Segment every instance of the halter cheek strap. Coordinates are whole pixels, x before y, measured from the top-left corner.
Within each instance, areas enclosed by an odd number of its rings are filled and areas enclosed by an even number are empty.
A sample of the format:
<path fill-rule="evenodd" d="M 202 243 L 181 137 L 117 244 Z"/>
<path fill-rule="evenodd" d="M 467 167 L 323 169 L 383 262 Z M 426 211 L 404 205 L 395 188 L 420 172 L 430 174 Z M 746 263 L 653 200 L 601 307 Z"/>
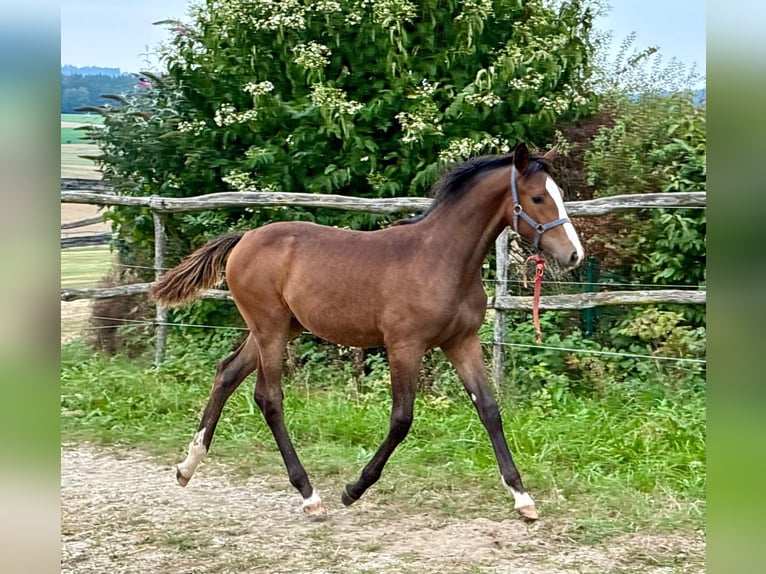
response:
<path fill-rule="evenodd" d="M 541 236 L 545 231 L 566 223 L 570 223 L 569 217 L 560 218 L 544 224 L 541 224 L 537 222 L 523 210 L 518 198 L 518 194 L 516 182 L 517 176 L 517 170 L 515 165 L 512 165 L 511 176 L 511 186 L 513 205 L 514 216 L 513 223 L 513 229 L 518 233 L 518 221 L 519 216 L 535 230 L 534 244 L 534 248 L 539 251 L 539 244 Z"/>

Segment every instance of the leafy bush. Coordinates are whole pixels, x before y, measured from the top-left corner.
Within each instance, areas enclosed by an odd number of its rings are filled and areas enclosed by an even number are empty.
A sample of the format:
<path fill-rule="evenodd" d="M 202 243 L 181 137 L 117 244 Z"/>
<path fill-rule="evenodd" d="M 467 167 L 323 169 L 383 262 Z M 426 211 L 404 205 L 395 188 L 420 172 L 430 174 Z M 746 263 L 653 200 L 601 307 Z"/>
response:
<path fill-rule="evenodd" d="M 539 315 L 545 343 L 539 347 L 533 346 L 511 347 L 506 364 L 506 391 L 521 400 L 529 400 L 541 413 L 557 411 L 568 401 L 575 397 L 598 399 L 612 395 L 625 385 L 649 389 L 648 380 L 667 388 L 685 387 L 703 391 L 705 386 L 705 364 L 695 360 L 704 359 L 706 350 L 706 328 L 689 323 L 681 313 L 660 310 L 651 306 L 622 312 L 609 328 L 592 338 L 584 337 L 581 330 L 571 324 L 566 328 L 567 314 L 563 312 L 546 312 Z M 525 318 L 517 318 L 508 328 L 506 341 L 534 341 L 534 326 Z M 693 361 L 663 359 L 689 359 Z"/>
<path fill-rule="evenodd" d="M 706 191 L 706 149 L 705 110 L 696 106 L 688 95 L 648 95 L 633 99 L 626 97 L 620 102 L 614 127 L 601 130 L 586 153 L 590 184 L 594 187 L 596 196 L 658 192 Z M 623 260 L 631 261 L 634 281 L 664 284 L 700 285 L 705 283 L 705 211 L 689 209 L 669 210 L 653 209 L 633 212 L 622 217 L 629 232 L 614 237 L 613 249 L 620 252 Z"/>
<path fill-rule="evenodd" d="M 424 194 L 446 164 L 475 154 L 507 151 L 518 139 L 547 146 L 554 121 L 588 111 L 594 100 L 586 87 L 590 73 L 590 33 L 594 12 L 580 0 L 556 3 L 556 7 L 542 1 L 478 0 L 466 3 L 453 1 L 363 0 L 260 2 L 210 0 L 190 10 L 189 22 L 167 22 L 174 34 L 160 54 L 168 75 L 149 75 L 145 88 L 121 99 L 118 107 L 102 109 L 105 128 L 94 134 L 103 152 L 101 167 L 119 192 L 132 195 L 188 196 L 225 190 L 276 190 L 378 197 Z M 168 217 L 169 244 L 175 247 L 171 262 L 210 237 L 232 227 L 247 227 L 278 219 L 298 218 L 359 228 L 376 227 L 381 218 L 362 214 L 297 209 L 233 210 Z M 146 261 L 151 251 L 153 227 L 148 213 L 121 207 L 113 212 L 124 253 L 142 252 Z"/>

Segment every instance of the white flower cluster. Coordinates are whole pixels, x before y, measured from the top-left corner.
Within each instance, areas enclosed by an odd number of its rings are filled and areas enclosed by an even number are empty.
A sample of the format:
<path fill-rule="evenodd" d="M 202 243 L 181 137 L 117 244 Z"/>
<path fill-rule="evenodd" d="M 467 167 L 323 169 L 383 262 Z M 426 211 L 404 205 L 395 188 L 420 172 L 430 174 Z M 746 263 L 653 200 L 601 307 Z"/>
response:
<path fill-rule="evenodd" d="M 356 26 L 361 22 L 363 18 L 363 14 L 356 12 L 351 12 L 344 17 L 344 23 L 348 26 Z"/>
<path fill-rule="evenodd" d="M 366 177 L 368 184 L 374 189 L 378 189 L 390 181 L 385 175 L 378 171 L 371 171 Z"/>
<path fill-rule="evenodd" d="M 237 170 L 231 170 L 228 175 L 220 178 L 234 190 L 238 191 L 242 191 L 253 188 L 255 185 L 255 181 L 249 173 Z"/>
<path fill-rule="evenodd" d="M 484 20 L 494 13 L 492 0 L 465 0 L 462 4 L 463 10 L 455 19 L 455 21 L 468 20 L 471 16 L 476 16 L 482 20 Z"/>
<path fill-rule="evenodd" d="M 309 8 L 317 12 L 324 13 L 340 12 L 342 9 L 341 3 L 336 0 L 320 0 L 313 2 L 309 5 Z"/>
<path fill-rule="evenodd" d="M 201 134 L 206 127 L 206 122 L 203 120 L 194 120 L 190 122 L 183 121 L 178 124 L 178 131 L 182 133 L 191 133 L 196 136 Z"/>
<path fill-rule="evenodd" d="M 243 112 L 237 112 L 233 105 L 229 104 L 222 104 L 215 113 L 214 120 L 216 124 L 220 127 L 229 125 L 246 123 L 257 119 L 257 110 L 247 110 Z"/>
<path fill-rule="evenodd" d="M 258 82 L 260 83 L 249 82 L 244 86 L 243 90 L 248 93 L 254 96 L 263 95 L 273 91 L 274 85 L 269 81 Z"/>
<path fill-rule="evenodd" d="M 470 104 L 475 106 L 479 104 L 483 104 L 489 107 L 493 107 L 501 102 L 501 98 L 492 93 L 480 93 L 478 94 L 469 94 L 465 97 L 465 101 Z"/>
<path fill-rule="evenodd" d="M 330 61 L 329 57 L 332 53 L 327 46 L 318 43 L 311 40 L 308 44 L 299 44 L 294 49 L 296 55 L 294 60 L 296 64 L 306 69 L 318 69 L 328 64 Z"/>
<path fill-rule="evenodd" d="M 226 125 L 230 125 L 236 123 L 236 110 L 233 105 L 229 104 L 222 104 L 218 109 L 215 114 L 214 119 L 215 123 L 220 127 Z"/>
<path fill-rule="evenodd" d="M 508 85 L 510 88 L 518 90 L 530 90 L 535 91 L 540 89 L 544 80 L 544 76 L 537 72 L 532 72 L 524 78 L 516 78 L 509 80 Z"/>
<path fill-rule="evenodd" d="M 220 14 L 223 18 L 251 28 L 257 31 L 264 30 L 301 30 L 305 28 L 305 16 L 307 9 L 300 0 L 259 0 L 255 2 L 251 0 L 220 0 L 211 9 L 212 13 Z"/>
<path fill-rule="evenodd" d="M 363 108 L 363 104 L 353 100 L 347 100 L 347 95 L 342 89 L 334 88 L 321 84 L 315 84 L 312 88 L 312 92 L 310 96 L 312 103 L 316 106 L 332 112 L 348 115 L 353 115 Z"/>
<path fill-rule="evenodd" d="M 412 98 L 416 98 L 421 99 L 430 98 L 433 94 L 438 86 L 438 82 L 434 85 L 425 78 L 421 80 L 421 83 L 415 90 L 414 96 L 409 96 Z"/>
<path fill-rule="evenodd" d="M 588 99 L 581 95 L 572 85 L 566 84 L 563 89 L 564 95 L 569 98 L 574 106 L 580 106 L 584 105 L 588 103 Z"/>
<path fill-rule="evenodd" d="M 417 13 L 416 5 L 408 0 L 376 0 L 373 5 L 373 20 L 385 28 L 392 29 L 403 23 L 412 23 L 413 19 Z"/>
<path fill-rule="evenodd" d="M 402 139 L 402 143 L 411 143 L 419 140 L 425 135 L 443 134 L 441 126 L 439 126 L 434 114 L 430 114 L 416 111 L 414 112 L 400 112 L 395 117 L 399 122 L 404 132 Z"/>
<path fill-rule="evenodd" d="M 552 109 L 558 116 L 564 113 L 570 108 L 570 100 L 564 97 L 558 95 L 552 98 L 541 96 L 539 99 L 540 104 L 545 108 Z"/>
<path fill-rule="evenodd" d="M 343 22 L 348 26 L 354 26 L 359 24 L 364 19 L 365 15 L 375 4 L 375 0 L 356 0 L 352 3 L 347 3 L 348 11 L 344 16 Z"/>
<path fill-rule="evenodd" d="M 408 99 L 417 100 L 416 106 L 408 111 L 399 113 L 395 116 L 405 133 L 402 139 L 402 143 L 411 143 L 420 139 L 426 135 L 439 135 L 443 134 L 440 122 L 438 108 L 431 98 L 438 87 L 438 83 L 431 83 L 426 79 L 422 79 L 420 84 L 416 87 L 413 93 L 408 95 Z"/>
<path fill-rule="evenodd" d="M 463 138 L 451 141 L 446 149 L 441 151 L 438 157 L 440 162 L 445 163 L 453 163 L 465 160 L 476 155 L 490 153 L 508 153 L 510 150 L 510 146 L 507 140 L 487 135 L 481 141 L 475 141 L 470 138 Z"/>

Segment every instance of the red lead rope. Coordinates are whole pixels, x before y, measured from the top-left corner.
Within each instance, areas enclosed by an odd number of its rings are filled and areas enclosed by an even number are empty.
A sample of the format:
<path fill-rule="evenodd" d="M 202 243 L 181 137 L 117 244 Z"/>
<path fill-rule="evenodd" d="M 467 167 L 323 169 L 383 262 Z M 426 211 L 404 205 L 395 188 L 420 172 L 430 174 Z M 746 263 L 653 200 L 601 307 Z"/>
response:
<path fill-rule="evenodd" d="M 545 260 L 536 254 L 533 254 L 525 260 L 522 276 L 524 288 L 527 288 L 527 278 L 526 271 L 528 262 L 532 261 L 536 263 L 536 267 L 534 287 L 533 304 L 533 320 L 537 336 L 536 343 L 541 345 L 542 341 L 539 317 L 539 307 L 542 278 L 545 266 Z"/>

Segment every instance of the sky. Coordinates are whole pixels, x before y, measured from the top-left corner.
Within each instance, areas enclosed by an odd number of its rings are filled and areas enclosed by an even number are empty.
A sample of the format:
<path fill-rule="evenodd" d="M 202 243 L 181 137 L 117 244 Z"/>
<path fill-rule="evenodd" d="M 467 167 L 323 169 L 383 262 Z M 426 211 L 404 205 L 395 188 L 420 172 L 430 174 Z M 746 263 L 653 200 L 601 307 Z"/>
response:
<path fill-rule="evenodd" d="M 143 69 L 157 69 L 157 60 L 143 55 L 153 50 L 167 36 L 164 26 L 153 26 L 152 22 L 171 18 L 184 20 L 190 0 L 62 0 L 60 4 L 61 14 L 61 65 L 117 67 L 124 72 L 137 72 Z M 614 50 L 632 32 L 636 33 L 635 47 L 640 49 L 656 45 L 666 62 L 675 57 L 688 68 L 695 66 L 697 72 L 704 76 L 706 69 L 706 35 L 705 0 L 608 0 L 611 10 L 606 16 L 599 18 L 596 25 L 599 29 L 612 32 Z"/>

